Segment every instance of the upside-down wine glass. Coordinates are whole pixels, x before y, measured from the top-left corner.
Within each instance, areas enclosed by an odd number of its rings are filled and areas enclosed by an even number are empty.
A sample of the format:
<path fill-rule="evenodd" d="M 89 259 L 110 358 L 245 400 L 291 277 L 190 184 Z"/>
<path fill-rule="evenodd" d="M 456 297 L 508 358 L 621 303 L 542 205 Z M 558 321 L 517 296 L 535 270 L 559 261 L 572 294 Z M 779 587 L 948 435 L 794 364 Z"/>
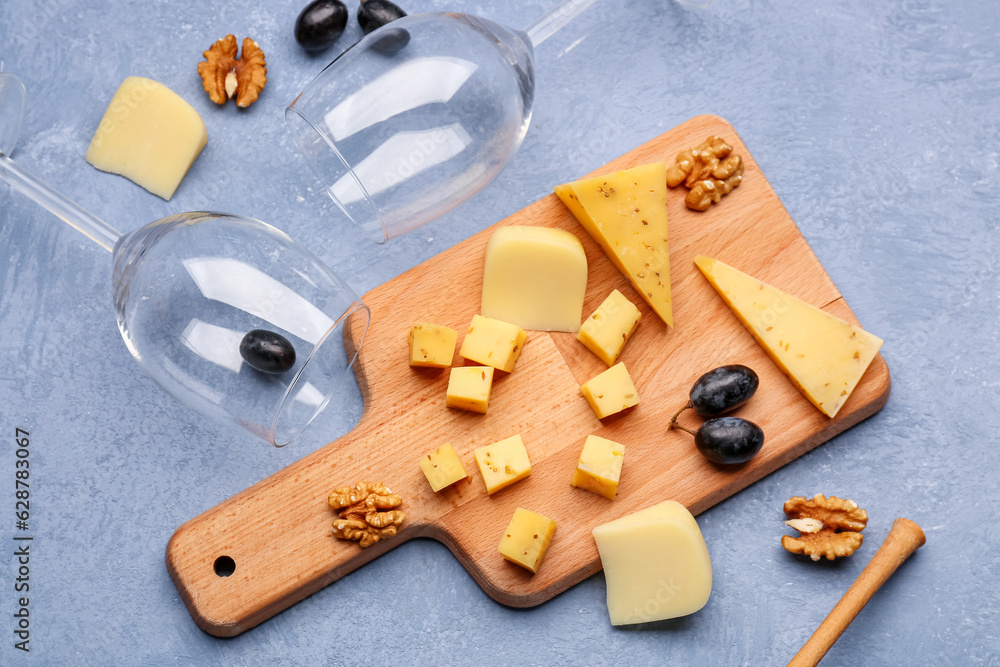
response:
<path fill-rule="evenodd" d="M 278 229 L 253 218 L 214 212 L 190 212 L 167 217 L 124 235 L 26 172 L 9 157 L 15 146 L 25 107 L 25 88 L 14 75 L 0 73 L 0 179 L 31 198 L 113 254 L 113 300 L 119 329 L 131 354 L 151 378 L 186 406 L 226 424 L 241 427 L 279 447 L 297 438 L 353 377 L 352 365 L 367 331 L 370 314 L 358 295 L 321 261 Z M 277 333 L 282 339 L 268 348 Z"/>
<path fill-rule="evenodd" d="M 596 0 L 561 0 L 524 30 L 512 30 L 484 18 L 456 12 L 418 14 L 398 19 L 370 33 L 327 66 L 285 110 L 292 137 L 327 194 L 346 215 L 378 244 L 421 226 L 458 206 L 493 180 L 517 150 L 529 126 L 534 95 L 534 49 Z"/>

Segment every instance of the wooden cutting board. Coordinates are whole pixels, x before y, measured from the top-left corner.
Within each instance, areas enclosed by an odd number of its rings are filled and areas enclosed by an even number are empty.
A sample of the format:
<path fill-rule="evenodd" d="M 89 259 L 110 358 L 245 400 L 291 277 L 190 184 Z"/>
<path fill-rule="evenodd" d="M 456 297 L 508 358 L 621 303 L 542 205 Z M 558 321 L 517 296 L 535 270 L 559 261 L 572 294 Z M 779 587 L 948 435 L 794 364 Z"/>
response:
<path fill-rule="evenodd" d="M 604 173 L 654 161 L 673 161 L 674 155 L 714 134 L 726 138 L 746 160 L 743 184 L 705 213 L 685 209 L 683 187 L 669 192 L 668 205 L 675 328 L 664 325 L 553 194 L 364 295 L 371 310 L 371 325 L 358 359 L 357 371 L 366 409 L 354 430 L 182 525 L 167 545 L 166 566 L 197 625 L 210 634 L 229 637 L 241 633 L 409 539 L 424 536 L 444 542 L 491 598 L 519 608 L 540 604 L 600 570 L 600 560 L 591 532 L 593 527 L 667 499 L 678 500 L 696 515 L 881 409 L 891 387 L 888 368 L 879 355 L 835 420 L 822 415 L 792 386 L 739 323 L 692 263 L 696 254 L 712 256 L 851 322 L 857 321 L 733 128 L 719 117 L 699 115 L 593 172 Z M 585 317 L 616 287 L 640 307 L 642 322 L 620 358 L 631 372 L 642 402 L 628 414 L 599 422 L 578 390 L 580 385 L 607 367 L 569 334 L 531 332 L 514 372 L 496 381 L 486 416 L 444 407 L 448 370 L 414 369 L 407 365 L 407 334 L 413 322 L 430 321 L 454 328 L 463 333 L 479 307 L 484 248 L 494 228 L 510 224 L 555 226 L 576 234 L 584 245 L 589 265 Z M 665 429 L 671 415 L 686 402 L 690 386 L 704 372 L 727 363 L 747 364 L 761 376 L 758 394 L 736 413 L 761 425 L 767 437 L 761 453 L 748 464 L 723 469 L 699 455 L 689 434 Z M 398 535 L 366 549 L 330 536 L 335 515 L 326 504 L 330 490 L 363 480 L 383 482 L 404 499 L 405 521 Z M 516 506 L 554 518 L 558 527 L 543 565 L 535 576 L 503 560 L 496 549 Z M 619 494 L 613 502 L 569 485 L 585 436 L 596 433 L 626 446 Z M 471 451 L 520 432 L 533 465 L 529 478 L 488 497 Z M 444 442 L 453 443 L 470 477 L 436 494 L 431 491 L 416 461 Z M 217 576 L 214 563 L 224 556 L 236 566 L 231 576 Z M 699 419 L 688 411 L 680 421 L 696 428 Z M 350 347 L 361 332 L 351 331 L 345 342 Z"/>

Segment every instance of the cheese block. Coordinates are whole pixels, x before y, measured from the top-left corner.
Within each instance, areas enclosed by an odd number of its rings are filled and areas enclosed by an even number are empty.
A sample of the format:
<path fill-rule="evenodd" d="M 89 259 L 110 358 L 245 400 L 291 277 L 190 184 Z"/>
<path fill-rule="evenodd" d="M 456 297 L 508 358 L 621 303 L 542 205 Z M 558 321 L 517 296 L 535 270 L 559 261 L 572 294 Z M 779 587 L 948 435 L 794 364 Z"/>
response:
<path fill-rule="evenodd" d="M 484 414 L 487 412 L 494 373 L 494 369 L 489 366 L 465 366 L 452 368 L 450 372 L 448 387 L 446 393 L 446 406 Z"/>
<path fill-rule="evenodd" d="M 683 505 L 674 501 L 665 502 L 594 528 L 592 532 L 597 545 L 606 580 L 608 609 L 611 623 L 616 626 L 675 618 L 697 612 L 708 602 L 712 588 L 712 566 L 707 546 L 695 519 Z"/>
<path fill-rule="evenodd" d="M 583 247 L 578 238 L 568 231 L 553 228 L 529 226 L 508 226 L 497 229 L 492 235 L 487 245 L 484 269 L 481 308 L 482 315 L 514 324 L 529 330 L 575 332 L 579 331 L 587 282 L 587 262 Z"/>
<path fill-rule="evenodd" d="M 486 365 L 508 373 L 513 372 L 516 362 L 522 351 L 527 335 L 522 328 L 514 324 L 476 314 L 474 315 L 459 352 L 462 357 L 478 364 Z"/>
<path fill-rule="evenodd" d="M 436 492 L 456 482 L 466 478 L 467 474 L 456 452 L 450 443 L 446 443 L 419 460 L 419 465 L 433 491 Z"/>
<path fill-rule="evenodd" d="M 576 338 L 610 367 L 615 363 L 622 350 L 640 322 L 641 314 L 637 307 L 615 288 L 598 308 L 581 326 Z"/>
<path fill-rule="evenodd" d="M 834 417 L 845 403 L 881 347 L 883 340 L 860 328 L 758 280 L 720 261 L 700 255 L 695 258 L 695 263 L 733 312 L 771 358 L 805 397 L 827 416 Z"/>
<path fill-rule="evenodd" d="M 652 163 L 608 175 L 585 179 L 555 187 L 554 191 L 594 240 L 598 242 L 615 265 L 632 283 L 635 288 L 667 325 L 673 327 L 670 281 L 666 194 L 666 167 L 664 163 Z"/>
<path fill-rule="evenodd" d="M 451 328 L 430 323 L 416 323 L 411 329 L 408 335 L 409 353 L 409 365 L 416 367 L 444 368 L 451 365 L 455 350 L 457 339 L 457 332 Z"/>
<path fill-rule="evenodd" d="M 556 522 L 540 514 L 521 508 L 517 508 L 501 540 L 498 550 L 504 559 L 517 564 L 536 574 L 552 541 L 556 527 Z"/>
<path fill-rule="evenodd" d="M 599 419 L 603 419 L 638 404 L 640 400 L 635 386 L 624 364 L 620 362 L 583 384 L 580 388 L 582 393 Z"/>
<path fill-rule="evenodd" d="M 170 200 L 186 173 L 207 143 L 208 137 L 205 125 L 197 111 L 178 95 L 158 82 L 143 77 L 127 77 L 112 99 L 92 139 L 86 154 L 86 160 L 99 170 L 122 175 L 165 200 Z"/>
<path fill-rule="evenodd" d="M 616 495 L 623 462 L 624 446 L 613 441 L 594 435 L 588 435 L 571 480 L 571 485 L 613 500 Z"/>
<path fill-rule="evenodd" d="M 530 475 L 531 471 L 531 464 L 522 438 L 519 434 L 474 450 L 474 456 L 486 486 L 487 494 L 491 494 L 513 484 Z"/>

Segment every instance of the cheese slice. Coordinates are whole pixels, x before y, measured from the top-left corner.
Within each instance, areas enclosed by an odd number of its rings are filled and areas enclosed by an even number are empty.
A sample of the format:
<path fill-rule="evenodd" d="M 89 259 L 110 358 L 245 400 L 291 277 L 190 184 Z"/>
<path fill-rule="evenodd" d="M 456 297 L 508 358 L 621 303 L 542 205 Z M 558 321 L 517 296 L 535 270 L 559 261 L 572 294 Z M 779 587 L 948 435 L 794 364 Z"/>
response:
<path fill-rule="evenodd" d="M 608 175 L 584 179 L 555 187 L 555 192 L 589 234 L 598 242 L 615 265 L 628 279 L 661 319 L 669 326 L 673 326 L 670 281 L 666 198 L 666 168 L 664 163 L 653 163 Z"/>
<path fill-rule="evenodd" d="M 207 143 L 208 137 L 205 125 L 197 111 L 182 98 L 165 86 L 150 79 L 139 77 L 127 77 L 117 90 L 95 132 L 86 154 L 86 160 L 99 170 L 122 175 L 167 201 L 171 198 L 190 167 Z"/>
<path fill-rule="evenodd" d="M 773 360 L 805 397 L 827 416 L 834 417 L 845 403 L 881 347 L 883 341 L 862 329 L 766 284 L 719 261 L 700 255 L 695 258 L 696 264 L 718 293 Z"/>

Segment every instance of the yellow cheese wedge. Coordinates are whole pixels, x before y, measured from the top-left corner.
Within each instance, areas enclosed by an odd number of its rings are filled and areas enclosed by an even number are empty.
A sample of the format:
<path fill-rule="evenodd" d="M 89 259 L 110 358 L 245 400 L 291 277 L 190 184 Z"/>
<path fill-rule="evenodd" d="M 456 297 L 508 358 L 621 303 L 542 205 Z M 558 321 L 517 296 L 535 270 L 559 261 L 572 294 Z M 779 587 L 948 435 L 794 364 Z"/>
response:
<path fill-rule="evenodd" d="M 586 230 L 602 247 L 607 255 L 666 324 L 673 326 L 670 281 L 666 194 L 666 168 L 664 163 L 652 163 L 609 175 L 585 179 L 555 187 L 554 191 Z"/>
<path fill-rule="evenodd" d="M 834 417 L 845 403 L 881 347 L 883 341 L 862 329 L 764 283 L 717 260 L 698 255 L 694 262 L 723 299 L 771 358 L 805 397 L 827 416 Z"/>
<path fill-rule="evenodd" d="M 208 140 L 207 130 L 199 114 L 182 98 L 165 86 L 150 79 L 138 77 L 127 77 L 112 99 L 92 139 L 85 159 L 98 169 L 124 176 L 156 195 L 169 200 Z"/>
<path fill-rule="evenodd" d="M 446 443 L 421 459 L 419 465 L 433 491 L 436 492 L 456 482 L 466 478 L 467 474 L 456 452 L 450 443 Z"/>
<path fill-rule="evenodd" d="M 622 467 L 624 451 L 624 446 L 613 441 L 594 435 L 588 435 L 579 458 L 578 464 L 571 479 L 571 485 L 591 492 L 612 500 L 616 497 Z"/>
<path fill-rule="evenodd" d="M 540 514 L 521 508 L 516 508 L 514 515 L 501 540 L 498 550 L 505 560 L 518 564 L 533 573 L 537 572 L 551 543 L 556 527 L 556 522 Z"/>
<path fill-rule="evenodd" d="M 531 471 L 530 461 L 522 437 L 518 434 L 484 447 L 479 448 L 474 451 L 474 456 L 486 486 L 487 493 L 491 494 L 513 484 L 530 475 Z"/>
<path fill-rule="evenodd" d="M 642 315 L 636 306 L 616 289 L 611 293 L 591 316 L 584 321 L 578 333 L 578 340 L 609 366 L 613 365 L 638 325 Z"/>
<path fill-rule="evenodd" d="M 611 623 L 616 626 L 675 618 L 696 612 L 708 602 L 712 587 L 712 568 L 708 549 L 695 519 L 683 505 L 674 501 L 666 501 L 650 508 L 597 527 L 592 532 L 598 548 L 606 579 L 608 608 Z"/>
<path fill-rule="evenodd" d="M 579 331 L 587 282 L 587 259 L 582 245 L 576 236 L 562 229 L 528 226 L 507 226 L 495 230 L 487 244 L 483 282 L 481 312 L 484 316 L 512 323 L 529 330 L 574 332 Z"/>

